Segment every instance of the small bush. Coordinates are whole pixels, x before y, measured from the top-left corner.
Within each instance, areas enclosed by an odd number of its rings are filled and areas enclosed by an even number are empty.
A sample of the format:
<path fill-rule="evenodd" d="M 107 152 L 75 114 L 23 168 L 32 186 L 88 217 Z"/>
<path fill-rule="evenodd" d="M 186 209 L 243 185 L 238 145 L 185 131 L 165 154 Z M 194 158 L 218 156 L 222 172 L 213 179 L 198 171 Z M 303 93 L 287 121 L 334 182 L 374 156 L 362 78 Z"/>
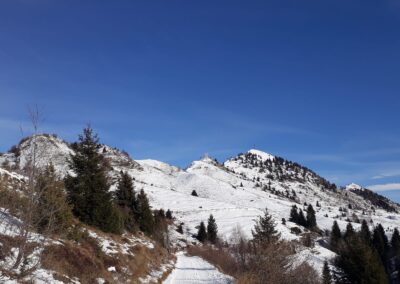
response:
<path fill-rule="evenodd" d="M 302 230 L 298 227 L 293 227 L 291 228 L 290 229 L 291 233 L 298 235 L 302 233 Z"/>

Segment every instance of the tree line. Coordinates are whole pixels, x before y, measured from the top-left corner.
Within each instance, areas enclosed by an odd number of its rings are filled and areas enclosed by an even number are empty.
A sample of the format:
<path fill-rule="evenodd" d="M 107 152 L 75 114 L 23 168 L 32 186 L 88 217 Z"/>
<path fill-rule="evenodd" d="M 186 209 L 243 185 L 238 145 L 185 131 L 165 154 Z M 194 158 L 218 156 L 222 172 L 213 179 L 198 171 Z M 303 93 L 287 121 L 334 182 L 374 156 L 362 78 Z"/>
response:
<path fill-rule="evenodd" d="M 91 128 L 87 127 L 79 137 L 78 142 L 73 144 L 75 154 L 71 155 L 68 162 L 73 174 L 68 175 L 65 179 L 65 185 L 68 203 L 72 206 L 72 212 L 81 222 L 98 228 L 104 231 L 119 234 L 124 230 L 135 232 L 139 230 L 150 236 L 157 234 L 156 230 L 165 229 L 165 225 L 159 226 L 166 219 L 172 219 L 172 213 L 169 209 L 165 214 L 164 210 L 160 210 L 155 212 L 151 209 L 148 198 L 143 189 L 138 192 L 135 191 L 131 176 L 126 172 L 121 171 L 118 180 L 117 189 L 114 195 L 109 191 L 110 187 L 110 183 L 107 177 L 107 167 L 108 165 L 99 150 L 101 146 L 97 134 L 94 134 Z"/>
<path fill-rule="evenodd" d="M 367 223 L 363 219 L 360 231 L 356 232 L 350 222 L 348 223 L 344 232 L 341 231 L 336 221 L 334 221 L 330 235 L 330 249 L 337 253 L 337 256 L 332 263 L 336 269 L 333 274 L 334 283 L 399 283 L 400 279 L 398 275 L 400 267 L 400 234 L 396 227 L 389 242 L 382 224 L 377 224 L 371 232 Z"/>

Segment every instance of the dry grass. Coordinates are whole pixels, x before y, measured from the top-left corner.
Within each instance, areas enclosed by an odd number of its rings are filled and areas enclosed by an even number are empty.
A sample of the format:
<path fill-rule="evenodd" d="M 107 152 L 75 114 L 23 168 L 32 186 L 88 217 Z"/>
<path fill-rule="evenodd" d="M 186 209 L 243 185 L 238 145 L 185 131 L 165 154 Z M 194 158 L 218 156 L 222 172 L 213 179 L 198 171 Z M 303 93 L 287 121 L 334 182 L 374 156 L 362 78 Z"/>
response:
<path fill-rule="evenodd" d="M 81 283 L 97 283 L 95 279 L 100 277 L 104 279 L 109 283 L 137 283 L 139 278 L 147 276 L 153 269 L 157 269 L 164 263 L 169 261 L 170 257 L 164 249 L 157 245 L 152 249 L 142 245 L 138 244 L 130 249 L 128 254 L 119 253 L 108 255 L 104 253 L 93 238 L 86 237 L 78 243 L 73 241 L 65 241 L 63 245 L 53 245 L 46 248 L 42 256 L 42 264 L 44 268 L 57 272 L 56 278 L 62 280 L 66 276 L 70 278 L 78 278 Z M 99 236 L 106 237 L 116 244 L 122 244 L 130 242 L 129 238 L 96 232 Z M 116 271 L 111 272 L 106 269 L 110 267 L 115 267 Z"/>
<path fill-rule="evenodd" d="M 198 256 L 202 258 L 211 263 L 218 268 L 218 269 L 226 274 L 233 276 L 237 276 L 239 268 L 239 264 L 235 258 L 227 251 L 221 248 L 216 248 L 209 246 L 189 246 L 187 250 L 187 254 L 194 256 Z"/>
<path fill-rule="evenodd" d="M 111 278 L 111 276 L 106 269 L 105 262 L 105 256 L 99 253 L 96 248 L 87 242 L 81 245 L 76 244 L 68 241 L 61 245 L 54 245 L 46 247 L 42 255 L 42 265 L 44 268 L 56 271 L 59 276 L 65 275 L 71 278 L 78 278 L 83 283 L 95 283 L 95 279 L 99 277 L 106 279 Z"/>
<path fill-rule="evenodd" d="M 0 234 L 0 260 L 4 260 L 5 258 L 10 256 L 12 254 L 11 249 L 19 246 L 22 241 L 20 237 L 16 236 L 13 237 Z M 29 269 L 24 265 L 22 265 L 22 270 L 20 274 L 16 274 L 16 273 L 4 267 L 0 267 L 0 271 L 2 275 L 8 276 L 15 279 L 24 277 L 26 274 L 30 273 L 31 269 L 30 267 Z M 28 243 L 25 249 L 25 252 L 28 256 L 32 254 L 37 246 L 37 243 L 31 242 L 33 243 Z"/>
<path fill-rule="evenodd" d="M 292 257 L 296 252 L 296 243 L 282 241 L 262 246 L 257 247 L 249 243 L 245 246 L 241 247 L 240 254 L 237 247 L 233 246 L 222 248 L 218 248 L 210 246 L 192 246 L 188 248 L 188 254 L 201 257 L 214 265 L 223 272 L 235 278 L 237 284 L 262 284 L 266 283 L 283 284 L 295 284 L 299 283 L 316 284 L 320 283 L 319 277 L 315 270 L 305 262 L 295 266 L 292 265 Z"/>

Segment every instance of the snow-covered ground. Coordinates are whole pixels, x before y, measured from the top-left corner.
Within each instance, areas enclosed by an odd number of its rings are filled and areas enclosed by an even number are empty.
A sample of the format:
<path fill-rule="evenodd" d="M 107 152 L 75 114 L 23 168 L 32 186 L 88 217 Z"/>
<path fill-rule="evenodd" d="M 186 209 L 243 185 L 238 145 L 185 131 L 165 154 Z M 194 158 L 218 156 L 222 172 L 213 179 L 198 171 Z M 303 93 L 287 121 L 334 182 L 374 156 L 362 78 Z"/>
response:
<path fill-rule="evenodd" d="M 162 284 L 204 284 L 202 283 L 211 284 L 227 284 L 234 283 L 232 277 L 224 274 L 218 271 L 216 267 L 199 257 L 193 256 L 188 256 L 181 252 L 177 254 L 177 261 L 173 270 L 166 280 Z"/>
<path fill-rule="evenodd" d="M 253 149 L 230 159 L 221 164 L 208 157 L 193 162 L 186 170 L 155 160 L 133 160 L 127 154 L 108 146 L 104 145 L 99 149 L 113 168 L 108 174 L 114 182 L 110 190 L 115 190 L 119 172 L 124 171 L 130 174 L 134 180 L 135 191 L 143 189 L 149 197 L 151 206 L 155 209 L 172 210 L 177 223 L 184 223 L 182 239 L 188 239 L 195 234 L 201 221 L 206 221 L 211 213 L 216 220 L 220 237 L 229 240 L 233 231 L 239 227 L 245 236 L 250 237 L 256 220 L 266 207 L 275 220 L 278 230 L 285 239 L 300 239 L 291 230 L 296 224 L 288 221 L 291 207 L 295 205 L 304 211 L 309 203 L 315 208 L 318 227 L 323 230 L 330 230 L 335 220 L 343 231 L 350 220 L 357 230 L 360 226 L 359 221 L 365 219 L 371 227 L 379 223 L 383 225 L 389 235 L 395 227 L 400 227 L 400 206 L 389 202 L 397 212 L 389 212 L 372 204 L 351 190 L 364 190 L 360 186 L 352 184 L 345 189 L 332 189 L 330 183 L 310 170 L 297 164 L 258 150 Z M 55 137 L 40 137 L 37 141 L 44 152 L 42 164 L 52 163 L 62 176 L 68 173 L 66 160 L 73 152 L 70 145 Z M 9 153 L 0 156 L 0 163 L 6 162 L 10 165 L 17 166 L 22 169 L 29 153 L 28 140 L 20 145 L 21 151 L 19 156 Z M 318 266 L 333 255 L 322 253 L 318 243 L 316 249 L 310 252 L 310 262 Z M 196 191 L 198 196 L 192 196 L 192 191 Z M 284 217 L 286 224 L 281 223 Z"/>

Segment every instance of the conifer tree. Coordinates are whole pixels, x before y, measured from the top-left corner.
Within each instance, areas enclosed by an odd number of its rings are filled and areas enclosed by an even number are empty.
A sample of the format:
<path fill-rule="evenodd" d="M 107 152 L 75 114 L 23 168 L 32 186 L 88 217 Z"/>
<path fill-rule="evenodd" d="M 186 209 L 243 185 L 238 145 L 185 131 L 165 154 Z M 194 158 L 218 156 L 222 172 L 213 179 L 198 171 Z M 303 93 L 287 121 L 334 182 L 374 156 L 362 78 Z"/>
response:
<path fill-rule="evenodd" d="M 349 222 L 346 227 L 346 230 L 344 234 L 344 239 L 346 240 L 350 237 L 354 236 L 355 232 L 353 227 L 351 223 Z"/>
<path fill-rule="evenodd" d="M 166 213 L 166 218 L 171 220 L 172 218 L 172 212 L 169 208 Z"/>
<path fill-rule="evenodd" d="M 298 224 L 304 227 L 307 227 L 307 221 L 305 217 L 302 209 L 299 210 L 298 220 Z"/>
<path fill-rule="evenodd" d="M 136 197 L 133 185 L 132 178 L 125 172 L 121 171 L 115 195 L 115 200 L 122 213 L 124 221 L 124 227 L 128 230 L 132 232 L 135 228 L 134 212 L 136 204 Z"/>
<path fill-rule="evenodd" d="M 143 189 L 141 189 L 137 197 L 136 201 L 135 212 L 135 216 L 141 231 L 149 235 L 153 234 L 155 222 L 153 214 L 149 204 L 149 201 Z"/>
<path fill-rule="evenodd" d="M 290 216 L 289 221 L 293 222 L 297 224 L 298 224 L 299 217 L 297 207 L 296 205 L 293 205 L 290 212 Z"/>
<path fill-rule="evenodd" d="M 268 211 L 267 207 L 264 212 L 264 216 L 260 216 L 256 223 L 256 224 L 254 228 L 254 232 L 252 229 L 252 234 L 254 242 L 261 245 L 271 243 L 276 241 L 280 238 L 280 234 L 278 232 L 275 228 L 276 225 L 272 217 L 268 212 Z"/>
<path fill-rule="evenodd" d="M 399 232 L 397 228 L 395 228 L 391 239 L 391 246 L 393 253 L 394 256 L 400 256 L 400 236 Z"/>
<path fill-rule="evenodd" d="M 183 234 L 183 223 L 180 223 L 177 228 L 177 232 L 181 234 Z"/>
<path fill-rule="evenodd" d="M 330 270 L 328 264 L 328 263 L 325 259 L 322 274 L 322 284 L 331 284 L 332 282 L 332 278 Z"/>
<path fill-rule="evenodd" d="M 116 202 L 120 207 L 132 209 L 136 201 L 135 198 L 135 194 L 132 179 L 126 172 L 125 172 L 120 171 L 120 176 L 118 182 L 116 193 L 115 192 L 116 198 Z"/>
<path fill-rule="evenodd" d="M 338 245 L 342 237 L 340 229 L 337 222 L 335 221 L 334 221 L 331 232 L 330 240 L 330 244 L 333 251 L 337 251 Z"/>
<path fill-rule="evenodd" d="M 217 239 L 218 229 L 215 218 L 214 218 L 212 214 L 209 217 L 207 227 L 207 237 L 208 241 L 214 244 L 216 243 Z"/>
<path fill-rule="evenodd" d="M 365 240 L 367 244 L 370 244 L 371 242 L 371 233 L 369 229 L 369 227 L 365 219 L 364 221 L 363 219 L 360 232 L 360 236 Z"/>
<path fill-rule="evenodd" d="M 161 219 L 165 219 L 166 217 L 165 211 L 163 209 L 159 209 L 158 212 L 156 209 L 156 213 L 155 211 L 157 217 L 159 217 Z"/>
<path fill-rule="evenodd" d="M 99 140 L 97 135 L 92 133 L 94 132 L 89 126 L 83 130 L 83 134 L 79 136 L 79 142 L 74 144 L 75 155 L 71 155 L 69 161 L 70 168 L 76 175 L 68 175 L 65 180 L 65 184 L 68 195 L 68 201 L 73 207 L 73 214 L 83 222 L 99 228 L 104 231 L 109 232 L 120 233 L 122 228 L 122 219 L 118 212 L 113 205 L 105 170 L 105 164 L 103 156 L 98 153 L 99 145 Z"/>
<path fill-rule="evenodd" d="M 307 206 L 307 220 L 306 218 L 307 227 L 311 229 L 316 227 L 317 225 L 316 219 L 315 212 L 311 204 Z"/>
<path fill-rule="evenodd" d="M 198 195 L 196 191 L 194 190 L 193 189 L 191 195 L 197 197 L 198 197 Z"/>
<path fill-rule="evenodd" d="M 377 252 L 371 247 L 357 234 L 352 234 L 342 244 L 337 251 L 338 255 L 334 262 L 337 269 L 335 277 L 337 279 L 336 283 L 388 283 L 387 275 L 384 267 Z"/>
<path fill-rule="evenodd" d="M 388 253 L 388 240 L 383 228 L 381 224 L 378 224 L 374 229 L 373 233 L 372 242 L 373 247 L 375 248 L 379 255 L 382 261 L 382 263 L 386 264 Z"/>
<path fill-rule="evenodd" d="M 207 237 L 207 233 L 205 225 L 203 221 L 200 224 L 196 238 L 201 242 L 202 242 L 206 241 Z"/>

